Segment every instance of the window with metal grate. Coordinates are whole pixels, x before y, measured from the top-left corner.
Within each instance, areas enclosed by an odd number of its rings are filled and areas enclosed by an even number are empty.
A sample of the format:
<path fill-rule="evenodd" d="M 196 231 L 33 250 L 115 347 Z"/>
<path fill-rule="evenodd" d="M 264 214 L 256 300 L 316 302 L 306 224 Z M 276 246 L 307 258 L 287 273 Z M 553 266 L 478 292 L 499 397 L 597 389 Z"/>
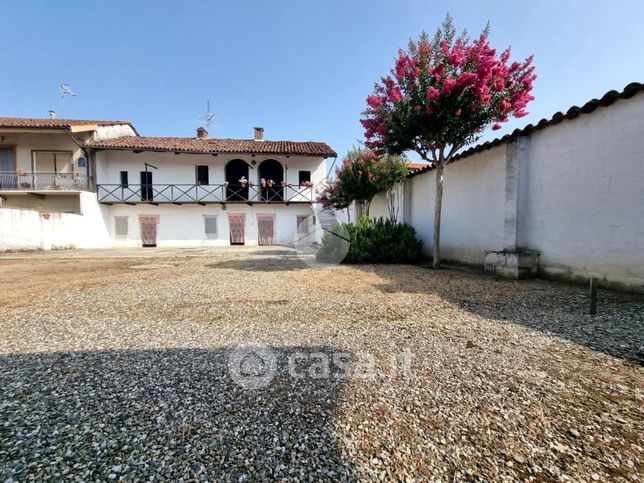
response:
<path fill-rule="evenodd" d="M 204 225 L 206 237 L 208 239 L 217 239 L 217 215 L 204 215 Z"/>
<path fill-rule="evenodd" d="M 115 216 L 114 219 L 115 233 L 116 237 L 126 237 L 128 234 L 128 216 Z"/>

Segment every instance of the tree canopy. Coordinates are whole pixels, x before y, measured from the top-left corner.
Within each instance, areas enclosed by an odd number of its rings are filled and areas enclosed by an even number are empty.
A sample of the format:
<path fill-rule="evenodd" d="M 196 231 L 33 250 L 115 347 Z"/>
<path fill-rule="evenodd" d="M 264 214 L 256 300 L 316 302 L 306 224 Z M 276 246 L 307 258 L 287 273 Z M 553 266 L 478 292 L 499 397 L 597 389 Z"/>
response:
<path fill-rule="evenodd" d="M 485 29 L 477 39 L 472 41 L 466 32 L 456 36 L 452 19 L 448 16 L 431 42 L 427 33 L 422 33 L 417 40 L 411 40 L 406 50 L 400 49 L 391 74 L 382 78 L 375 86 L 373 93 L 369 95 L 361 123 L 365 129 L 366 145 L 373 149 L 398 154 L 411 150 L 416 151 L 423 159 L 437 161 L 441 152 L 447 157 L 463 146 L 475 141 L 483 130 L 490 125 L 496 130 L 512 116 L 521 117 L 527 115 L 526 106 L 533 98 L 530 93 L 535 79 L 532 55 L 521 62 L 510 62 L 510 47 L 498 55 L 488 42 L 489 27 Z"/>

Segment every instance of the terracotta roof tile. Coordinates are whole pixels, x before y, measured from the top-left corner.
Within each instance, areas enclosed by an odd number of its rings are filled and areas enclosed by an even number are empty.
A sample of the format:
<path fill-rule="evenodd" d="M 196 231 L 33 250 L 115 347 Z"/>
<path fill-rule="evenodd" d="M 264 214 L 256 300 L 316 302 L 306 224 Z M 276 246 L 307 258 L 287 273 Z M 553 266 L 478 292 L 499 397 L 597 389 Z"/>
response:
<path fill-rule="evenodd" d="M 407 166 L 410 172 L 414 172 L 414 171 L 428 167 L 429 164 L 425 162 L 411 162 L 411 161 L 407 163 Z"/>
<path fill-rule="evenodd" d="M 268 141 L 256 141 L 248 139 L 231 139 L 172 137 L 154 137 L 128 136 L 97 142 L 88 142 L 85 146 L 96 149 L 112 149 L 154 151 L 165 151 L 194 153 L 280 154 L 329 157 L 337 156 L 336 152 L 324 142 Z"/>
<path fill-rule="evenodd" d="M 53 129 L 63 129 L 75 126 L 93 125 L 104 126 L 116 125 L 123 124 L 132 126 L 129 121 L 107 120 L 92 120 L 70 119 L 30 118 L 8 117 L 0 117 L 0 128 L 30 128 Z"/>
<path fill-rule="evenodd" d="M 610 105 L 620 99 L 627 99 L 632 97 L 644 90 L 644 84 L 635 82 L 629 84 L 620 92 L 613 90 L 606 93 L 599 99 L 593 99 L 584 104 L 582 107 L 574 106 L 570 107 L 565 113 L 559 112 L 555 113 L 550 119 L 543 118 L 535 125 L 529 124 L 521 129 L 517 129 L 510 134 L 504 136 L 475 146 L 459 153 L 452 160 L 452 162 L 462 159 L 474 154 L 508 143 L 521 136 L 528 135 L 533 131 L 543 129 L 550 126 L 558 124 L 567 119 L 573 119 L 583 114 L 588 114 L 593 112 L 599 107 L 605 107 Z M 412 177 L 423 173 L 432 170 L 434 165 L 430 164 L 419 170 L 411 172 L 407 177 Z"/>

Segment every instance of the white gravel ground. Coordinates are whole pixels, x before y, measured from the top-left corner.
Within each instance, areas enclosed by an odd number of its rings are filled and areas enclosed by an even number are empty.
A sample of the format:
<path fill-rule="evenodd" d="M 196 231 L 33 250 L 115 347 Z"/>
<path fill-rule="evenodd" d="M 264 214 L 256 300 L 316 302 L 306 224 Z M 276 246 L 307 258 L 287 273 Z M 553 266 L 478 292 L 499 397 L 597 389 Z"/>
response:
<path fill-rule="evenodd" d="M 287 249 L 149 250 L 65 252 L 0 256 L 0 481 L 85 480 L 208 480 L 263 481 L 267 480 L 540 481 L 641 481 L 644 464 L 644 368 L 644 297 L 601 291 L 598 315 L 588 316 L 585 289 L 543 281 L 509 281 L 455 269 L 437 271 L 413 266 L 342 266 L 320 270 L 302 263 Z M 230 355 L 244 342 L 266 347 L 275 358 L 276 375 L 263 387 L 249 390 L 230 375 Z M 241 372 L 248 376 L 270 375 L 271 366 L 255 360 Z M 410 352 L 414 356 L 407 372 L 404 362 Z M 330 377 L 324 377 L 325 360 L 329 361 Z"/>

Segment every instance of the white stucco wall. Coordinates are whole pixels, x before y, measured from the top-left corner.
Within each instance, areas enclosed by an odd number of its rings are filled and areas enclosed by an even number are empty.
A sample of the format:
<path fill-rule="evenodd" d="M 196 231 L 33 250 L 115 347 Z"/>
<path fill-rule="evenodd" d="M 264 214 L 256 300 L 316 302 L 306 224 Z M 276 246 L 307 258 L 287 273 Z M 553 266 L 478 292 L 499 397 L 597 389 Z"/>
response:
<path fill-rule="evenodd" d="M 528 188 L 524 206 L 526 215 L 520 228 L 531 249 L 541 252 L 540 266 L 544 274 L 569 278 L 599 276 L 615 283 L 644 284 L 644 94 L 640 94 L 631 99 L 620 100 L 609 107 L 531 134 L 528 170 Z"/>
<path fill-rule="evenodd" d="M 477 264 L 483 263 L 486 251 L 493 249 L 501 249 L 503 238 L 504 202 L 505 146 L 500 146 L 446 166 L 444 173 L 444 185 L 441 236 L 441 251 L 444 258 Z M 410 178 L 405 182 L 404 190 L 410 190 L 408 202 L 404 203 L 404 193 L 398 197 L 402 206 L 397 220 L 409 222 L 416 230 L 419 237 L 424 243 L 425 250 L 428 255 L 432 254 L 433 240 L 435 186 L 435 175 L 433 170 L 424 174 Z M 389 217 L 384 194 L 379 194 L 372 203 L 370 215 L 376 217 L 382 216 Z"/>
<path fill-rule="evenodd" d="M 92 135 L 92 140 L 96 142 L 120 137 L 129 136 L 135 136 L 136 134 L 131 126 L 126 124 L 116 124 L 118 125 L 98 126 Z"/>
<path fill-rule="evenodd" d="M 257 214 L 275 214 L 274 235 L 274 245 L 294 245 L 297 240 L 297 216 L 310 216 L 309 222 L 311 230 L 319 231 L 319 223 L 313 224 L 313 211 L 310 205 L 275 206 L 271 205 L 256 205 L 250 206 L 241 204 L 228 205 L 225 210 L 219 204 L 199 205 L 161 205 L 157 206 L 141 204 L 133 206 L 119 204 L 111 207 L 108 220 L 113 246 L 141 246 L 139 215 L 159 215 L 159 221 L 157 228 L 157 246 L 162 247 L 225 246 L 229 244 L 230 239 L 228 214 L 245 213 L 245 245 L 258 245 L 258 235 Z M 128 235 L 124 237 L 114 236 L 114 220 L 115 216 L 128 216 Z M 217 239 L 208 239 L 205 232 L 204 215 L 217 216 Z"/>
<path fill-rule="evenodd" d="M 140 184 L 140 172 L 145 170 L 144 163 L 148 163 L 157 167 L 157 170 L 149 169 L 153 174 L 153 184 L 195 184 L 195 165 L 209 165 L 209 181 L 211 185 L 225 183 L 225 167 L 228 162 L 234 159 L 242 159 L 254 168 L 249 170 L 249 180 L 256 184 L 260 182 L 259 167 L 263 160 L 274 159 L 280 162 L 285 168 L 286 183 L 298 184 L 298 174 L 300 170 L 311 171 L 311 180 L 314 185 L 319 185 L 326 177 L 326 163 L 324 158 L 300 156 L 287 157 L 283 156 L 258 155 L 254 157 L 250 155 L 240 155 L 180 154 L 176 155 L 171 152 L 146 152 L 136 153 L 124 150 L 114 150 L 110 151 L 99 151 L 96 155 L 97 175 L 97 184 L 119 184 L 119 171 L 128 171 L 129 180 L 131 184 Z"/>
<path fill-rule="evenodd" d="M 139 246 L 141 242 L 138 215 L 159 215 L 157 246 L 188 246 L 229 245 L 228 213 L 246 213 L 246 244 L 255 246 L 258 242 L 257 227 L 257 214 L 275 214 L 275 244 L 292 245 L 296 239 L 296 221 L 298 215 L 313 215 L 313 207 L 308 204 L 264 204 L 258 201 L 252 206 L 239 203 L 228 203 L 225 211 L 219 203 L 209 203 L 204 206 L 188 203 L 177 205 L 160 203 L 159 205 L 137 204 L 133 206 L 117 203 L 110 206 L 106 221 L 114 246 Z M 161 185 L 195 185 L 195 167 L 200 164 L 209 166 L 209 185 L 223 184 L 225 180 L 225 166 L 232 159 L 242 159 L 255 169 L 249 169 L 249 180 L 259 185 L 259 166 L 265 159 L 275 159 L 285 167 L 285 182 L 298 185 L 299 170 L 310 171 L 312 184 L 319 185 L 326 176 L 326 164 L 324 158 L 299 156 L 219 155 L 178 154 L 162 152 L 141 152 L 111 150 L 96 153 L 97 179 L 98 184 L 119 184 L 119 171 L 127 171 L 130 185 L 140 185 L 140 172 L 145 170 L 144 162 L 156 166 L 157 170 L 149 169 L 153 174 L 153 184 L 160 189 Z M 114 216 L 128 216 L 129 236 L 118 238 L 114 235 Z M 207 239 L 204 227 L 203 215 L 217 215 L 217 239 Z M 322 239 L 317 222 L 311 241 Z M 208 188 L 199 187 L 200 193 L 204 193 Z"/>
<path fill-rule="evenodd" d="M 111 241 L 105 225 L 102 209 L 98 204 L 93 193 L 81 193 L 80 203 L 83 214 L 78 214 L 15 208 L 0 208 L 0 251 L 43 250 L 73 248 L 99 248 L 111 246 Z"/>
<path fill-rule="evenodd" d="M 574 281 L 598 276 L 604 285 L 644 291 L 644 93 L 630 99 L 618 100 L 612 105 L 531 133 L 525 149 L 527 173 L 519 189 L 517 212 L 518 220 L 517 237 L 519 247 L 540 252 L 540 274 Z M 441 232 L 441 250 L 443 258 L 483 265 L 486 252 L 504 249 L 505 191 L 507 146 L 504 144 L 456 161 L 446 167 Z M 433 242 L 433 220 L 435 183 L 434 170 L 411 178 L 404 182 L 408 197 L 403 218 L 414 226 L 430 255 Z M 383 194 L 372 205 L 371 216 L 386 216 Z"/>
<path fill-rule="evenodd" d="M 16 146 L 16 169 L 22 169 L 27 172 L 32 172 L 34 168 L 32 165 L 32 151 L 71 151 L 75 171 L 82 175 L 87 175 L 87 163 L 85 167 L 79 167 L 77 161 L 79 157 L 85 157 L 84 153 L 72 139 L 65 132 L 3 132 L 0 133 L 5 139 L 2 144 L 8 146 Z M 78 133 L 73 135 L 78 139 L 84 139 L 88 134 Z M 38 166 L 35 166 L 35 170 L 39 170 Z"/>

